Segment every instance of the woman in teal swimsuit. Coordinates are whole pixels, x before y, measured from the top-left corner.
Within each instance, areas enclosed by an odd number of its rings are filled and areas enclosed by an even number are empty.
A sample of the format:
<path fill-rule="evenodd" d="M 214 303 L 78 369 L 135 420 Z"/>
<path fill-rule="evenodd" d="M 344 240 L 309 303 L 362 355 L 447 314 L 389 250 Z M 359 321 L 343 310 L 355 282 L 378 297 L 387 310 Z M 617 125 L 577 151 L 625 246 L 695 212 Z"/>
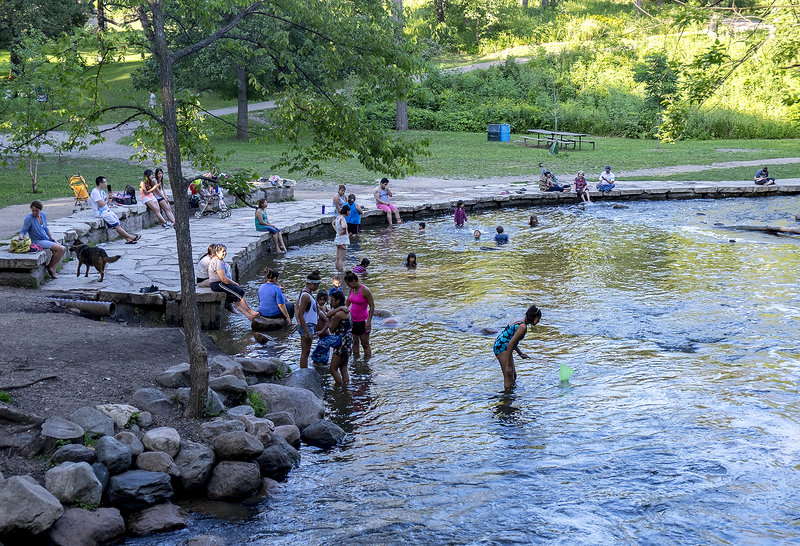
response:
<path fill-rule="evenodd" d="M 530 357 L 521 351 L 518 347 L 519 342 L 523 339 L 527 331 L 528 325 L 534 326 L 541 320 L 541 310 L 535 306 L 531 306 L 526 312 L 524 319 L 510 324 L 505 327 L 496 338 L 493 349 L 494 353 L 500 364 L 504 379 L 504 388 L 507 392 L 514 387 L 517 375 L 514 364 L 513 355 L 513 351 L 517 352 L 521 358 L 526 359 Z"/>

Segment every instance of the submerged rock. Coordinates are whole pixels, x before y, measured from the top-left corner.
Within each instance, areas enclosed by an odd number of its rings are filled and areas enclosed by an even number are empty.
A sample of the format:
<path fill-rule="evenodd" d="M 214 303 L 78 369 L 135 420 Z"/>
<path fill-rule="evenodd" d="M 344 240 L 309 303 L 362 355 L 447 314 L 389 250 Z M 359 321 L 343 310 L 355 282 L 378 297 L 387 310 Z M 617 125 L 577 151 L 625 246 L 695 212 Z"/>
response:
<path fill-rule="evenodd" d="M 207 487 L 208 497 L 213 500 L 238 500 L 251 496 L 259 489 L 261 478 L 258 465 L 252 462 L 232 461 L 222 461 L 214 468 Z"/>
<path fill-rule="evenodd" d="M 344 430 L 334 423 L 326 420 L 321 420 L 301 430 L 301 439 L 308 444 L 323 448 L 330 448 L 336 446 L 344 438 L 345 434 Z"/>

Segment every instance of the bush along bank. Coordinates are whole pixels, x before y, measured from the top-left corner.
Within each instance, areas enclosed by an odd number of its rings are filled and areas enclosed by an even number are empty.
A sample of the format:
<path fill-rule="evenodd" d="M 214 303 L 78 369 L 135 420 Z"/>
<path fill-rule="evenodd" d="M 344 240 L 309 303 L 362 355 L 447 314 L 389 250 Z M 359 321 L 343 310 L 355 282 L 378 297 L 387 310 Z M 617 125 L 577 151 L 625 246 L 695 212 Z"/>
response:
<path fill-rule="evenodd" d="M 324 419 L 323 388 L 321 376 L 313 369 L 299 369 L 292 373 L 279 359 L 254 359 L 217 356 L 209 360 L 210 371 L 208 413 L 214 417 L 199 423 L 199 429 L 183 434 L 177 430 L 187 428 L 179 413 L 189 396 L 189 364 L 180 364 L 167 369 L 154 379 L 161 388 L 141 388 L 125 403 L 112 403 L 80 408 L 69 416 L 42 419 L 35 415 L 19 415 L 9 404 L 0 406 L 0 418 L 36 423 L 32 437 L 19 451 L 24 456 L 46 458 L 50 466 L 41 484 L 30 476 L 0 476 L 0 542 L 17 543 L 24 541 L 62 545 L 99 544 L 119 541 L 126 536 L 140 536 L 186 528 L 185 515 L 172 500 L 201 498 L 236 501 L 267 494 L 299 464 L 301 442 L 324 448 L 335 447 L 345 436 L 344 430 Z"/>

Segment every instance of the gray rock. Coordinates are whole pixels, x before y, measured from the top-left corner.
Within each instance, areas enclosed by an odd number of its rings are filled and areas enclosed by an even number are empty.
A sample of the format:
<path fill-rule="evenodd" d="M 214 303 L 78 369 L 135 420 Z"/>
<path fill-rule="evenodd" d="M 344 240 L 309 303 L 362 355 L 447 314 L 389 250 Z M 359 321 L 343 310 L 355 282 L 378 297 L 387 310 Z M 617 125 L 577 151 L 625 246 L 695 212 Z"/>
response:
<path fill-rule="evenodd" d="M 171 531 L 185 528 L 186 524 L 185 520 L 180 511 L 175 505 L 169 502 L 165 502 L 144 509 L 130 515 L 127 520 L 127 531 L 134 536 L 145 536 L 158 533 Z"/>
<path fill-rule="evenodd" d="M 321 420 L 303 429 L 301 433 L 301 439 L 307 444 L 323 448 L 331 448 L 338 444 L 344 437 L 345 433 L 338 425 L 326 420 Z"/>
<path fill-rule="evenodd" d="M 208 396 L 207 400 L 206 413 L 209 415 L 218 415 L 225 412 L 226 408 L 224 403 L 220 396 L 216 392 L 209 388 L 207 395 Z M 177 400 L 185 407 L 188 407 L 189 403 L 190 392 L 190 388 L 181 388 L 176 391 Z"/>
<path fill-rule="evenodd" d="M 107 468 L 101 463 L 94 463 L 91 465 L 94 473 L 100 483 L 101 483 L 103 490 L 106 488 L 110 479 L 110 474 Z"/>
<path fill-rule="evenodd" d="M 80 502 L 90 505 L 99 505 L 101 501 L 103 486 L 96 476 L 90 464 L 86 462 L 64 462 L 46 472 L 45 477 L 45 488 L 63 504 L 73 504 Z"/>
<path fill-rule="evenodd" d="M 255 415 L 254 409 L 248 405 L 241 405 L 230 408 L 226 411 L 226 415 L 235 419 L 237 419 L 241 416 L 245 416 L 246 415 L 251 416 Z"/>
<path fill-rule="evenodd" d="M 216 437 L 213 442 L 213 447 L 218 459 L 223 460 L 242 460 L 247 461 L 259 456 L 263 452 L 264 448 L 263 444 L 254 436 L 243 431 L 237 431 L 222 434 Z"/>
<path fill-rule="evenodd" d="M 113 420 L 117 428 L 124 429 L 128 424 L 134 414 L 139 413 L 139 409 L 129 404 L 103 404 L 96 406 L 96 409 L 104 414 Z"/>
<path fill-rule="evenodd" d="M 252 495 L 259 489 L 261 477 L 259 471 L 259 467 L 256 463 L 237 461 L 222 461 L 213 469 L 207 488 L 208 497 L 213 500 L 237 500 L 246 498 Z"/>
<path fill-rule="evenodd" d="M 259 439 L 265 446 L 271 444 L 271 435 L 275 425 L 270 420 L 249 415 L 244 415 L 239 417 L 239 420 L 245 424 L 245 431 Z"/>
<path fill-rule="evenodd" d="M 43 423 L 41 435 L 46 439 L 56 442 L 62 440 L 72 443 L 77 442 L 82 442 L 84 435 L 84 430 L 78 425 L 69 420 L 58 417 L 50 417 Z"/>
<path fill-rule="evenodd" d="M 255 461 L 258 465 L 263 476 L 272 478 L 279 481 L 284 480 L 293 467 L 298 465 L 300 460 L 300 456 L 299 452 L 287 443 L 283 438 L 274 435 L 271 444 L 265 448 L 264 452 Z"/>
<path fill-rule="evenodd" d="M 272 377 L 277 375 L 282 376 L 288 375 L 288 366 L 278 358 L 264 359 L 242 358 L 235 359 L 241 366 L 245 374 Z"/>
<path fill-rule="evenodd" d="M 175 460 L 175 463 L 180 473 L 180 480 L 181 486 L 184 490 L 189 491 L 195 490 L 203 487 L 211 473 L 216 459 L 213 451 L 205 445 L 193 442 L 185 441 L 181 443 L 181 448 L 179 453 Z"/>
<path fill-rule="evenodd" d="M 92 511 L 80 508 L 70 508 L 64 512 L 63 516 L 51 528 L 49 537 L 52 543 L 58 546 L 91 546 L 115 542 L 123 539 L 125 532 L 125 523 L 118 509 L 114 508 L 100 508 Z"/>
<path fill-rule="evenodd" d="M 240 396 L 246 396 L 248 385 L 244 380 L 231 375 L 223 375 L 209 380 L 209 387 L 215 391 Z"/>
<path fill-rule="evenodd" d="M 131 399 L 131 404 L 141 409 L 139 410 L 149 412 L 160 419 L 168 418 L 173 413 L 173 406 L 161 390 L 154 388 L 144 388 L 136 391 Z"/>
<path fill-rule="evenodd" d="M 295 425 L 294 419 L 290 413 L 284 411 L 280 412 L 268 413 L 263 416 L 263 417 L 272 421 L 275 426 L 288 425 Z"/>
<path fill-rule="evenodd" d="M 300 430 L 294 425 L 283 425 L 275 427 L 273 434 L 279 436 L 285 440 L 286 442 L 295 447 L 299 447 L 301 437 Z"/>
<path fill-rule="evenodd" d="M 152 414 L 148 411 L 141 411 L 137 419 L 137 423 L 142 427 L 148 427 L 152 426 L 153 422 L 153 418 Z"/>
<path fill-rule="evenodd" d="M 97 460 L 105 466 L 111 475 L 118 474 L 125 471 L 130 467 L 132 459 L 132 455 L 130 447 L 111 436 L 104 436 L 98 440 L 96 447 L 97 453 Z"/>
<path fill-rule="evenodd" d="M 266 477 L 262 479 L 259 494 L 263 496 L 267 496 L 280 489 L 281 489 L 281 484 L 275 480 Z"/>
<path fill-rule="evenodd" d="M 245 376 L 241 364 L 234 362 L 231 366 L 222 370 L 219 375 L 221 376 L 230 375 L 236 377 L 240 379 L 245 380 Z"/>
<path fill-rule="evenodd" d="M 136 466 L 141 470 L 145 470 L 155 472 L 163 472 L 173 477 L 180 477 L 180 472 L 173 459 L 166 453 L 159 451 L 149 451 L 141 454 L 136 461 Z"/>
<path fill-rule="evenodd" d="M 188 387 L 191 385 L 190 380 L 190 365 L 187 363 L 182 363 L 173 366 L 162 372 L 157 376 L 155 380 L 160 386 L 168 388 L 175 388 Z"/>
<path fill-rule="evenodd" d="M 299 368 L 291 373 L 291 374 L 280 382 L 284 385 L 291 387 L 303 388 L 309 390 L 318 398 L 322 399 L 324 394 L 323 382 L 319 373 L 314 368 Z"/>
<path fill-rule="evenodd" d="M 144 446 L 137 436 L 131 432 L 127 431 L 123 431 L 115 435 L 115 439 L 116 439 L 126 445 L 130 448 L 133 459 L 139 456 L 144 450 Z"/>
<path fill-rule="evenodd" d="M 174 428 L 168 427 L 160 427 L 151 430 L 146 433 L 142 439 L 142 443 L 147 450 L 154 451 L 161 451 L 166 453 L 173 458 L 179 453 L 181 439 L 179 434 Z"/>
<path fill-rule="evenodd" d="M 44 488 L 25 476 L 14 476 L 3 481 L 0 485 L 0 535 L 21 533 L 34 535 L 39 534 L 50 528 L 56 520 L 62 516 L 64 510 L 58 499 Z"/>
<path fill-rule="evenodd" d="M 214 535 L 199 535 L 185 540 L 180 544 L 183 546 L 225 546 L 225 540 L 221 537 Z"/>
<path fill-rule="evenodd" d="M 222 371 L 237 365 L 237 361 L 230 357 L 226 355 L 218 355 L 209 358 L 208 361 L 209 371 L 213 374 L 219 375 Z"/>
<path fill-rule="evenodd" d="M 139 470 L 132 470 L 110 478 L 108 495 L 111 505 L 130 510 L 137 510 L 171 498 L 173 494 L 170 477 L 164 473 Z"/>
<path fill-rule="evenodd" d="M 213 439 L 222 434 L 235 431 L 245 431 L 246 428 L 243 422 L 236 420 L 226 419 L 228 420 L 219 420 L 206 422 L 201 425 L 201 433 L 204 440 L 209 444 L 213 444 Z"/>
<path fill-rule="evenodd" d="M 302 430 L 307 426 L 322 419 L 325 412 L 325 408 L 321 400 L 308 390 L 299 388 L 273 384 L 262 383 L 251 387 L 251 391 L 256 393 L 265 404 L 267 413 L 285 411 L 292 415 L 295 425 Z"/>
<path fill-rule="evenodd" d="M 387 318 L 392 316 L 392 313 L 387 310 L 377 309 L 373 312 L 375 317 Z"/>
<path fill-rule="evenodd" d="M 100 436 L 114 436 L 114 421 L 104 413 L 94 408 L 88 406 L 77 409 L 70 417 L 71 421 L 83 428 L 84 432 Z"/>
<path fill-rule="evenodd" d="M 94 449 L 78 444 L 69 444 L 63 446 L 56 451 L 51 458 L 52 462 L 59 464 L 65 462 L 80 462 L 93 463 L 96 459 L 96 452 Z"/>

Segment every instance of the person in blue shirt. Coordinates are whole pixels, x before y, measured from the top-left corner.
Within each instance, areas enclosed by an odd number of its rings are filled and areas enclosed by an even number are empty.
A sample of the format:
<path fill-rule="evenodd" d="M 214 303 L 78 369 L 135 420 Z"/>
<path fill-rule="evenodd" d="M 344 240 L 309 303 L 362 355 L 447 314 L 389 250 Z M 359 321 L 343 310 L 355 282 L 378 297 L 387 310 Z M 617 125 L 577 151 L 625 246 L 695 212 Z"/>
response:
<path fill-rule="evenodd" d="M 759 170 L 755 173 L 754 180 L 755 185 L 776 185 L 775 178 L 769 176 L 768 167 L 764 166 Z"/>
<path fill-rule="evenodd" d="M 508 234 L 505 234 L 503 226 L 496 226 L 496 234 L 494 240 L 499 244 L 505 244 L 509 242 L 509 238 Z"/>
<path fill-rule="evenodd" d="M 66 247 L 56 242 L 49 230 L 47 226 L 47 219 L 46 215 L 43 211 L 43 205 L 40 201 L 36 200 L 30 204 L 31 213 L 26 216 L 19 234 L 18 238 L 23 240 L 26 235 L 30 236 L 32 244 L 37 244 L 44 249 L 50 249 L 52 253 L 52 257 L 46 268 L 49 275 L 53 278 L 58 278 L 56 272 L 56 268 L 66 252 Z"/>
<path fill-rule="evenodd" d="M 355 194 L 348 194 L 347 203 L 350 207 L 350 212 L 346 218 L 348 232 L 352 235 L 359 235 L 359 233 L 361 222 L 361 216 L 363 212 L 363 208 L 358 204 L 356 202 L 356 198 Z"/>
<path fill-rule="evenodd" d="M 291 303 L 287 304 L 281 288 L 277 283 L 279 272 L 273 269 L 266 269 L 267 281 L 258 289 L 259 301 L 259 312 L 262 317 L 267 318 L 284 318 L 287 325 L 291 323 L 294 310 L 294 305 Z"/>

